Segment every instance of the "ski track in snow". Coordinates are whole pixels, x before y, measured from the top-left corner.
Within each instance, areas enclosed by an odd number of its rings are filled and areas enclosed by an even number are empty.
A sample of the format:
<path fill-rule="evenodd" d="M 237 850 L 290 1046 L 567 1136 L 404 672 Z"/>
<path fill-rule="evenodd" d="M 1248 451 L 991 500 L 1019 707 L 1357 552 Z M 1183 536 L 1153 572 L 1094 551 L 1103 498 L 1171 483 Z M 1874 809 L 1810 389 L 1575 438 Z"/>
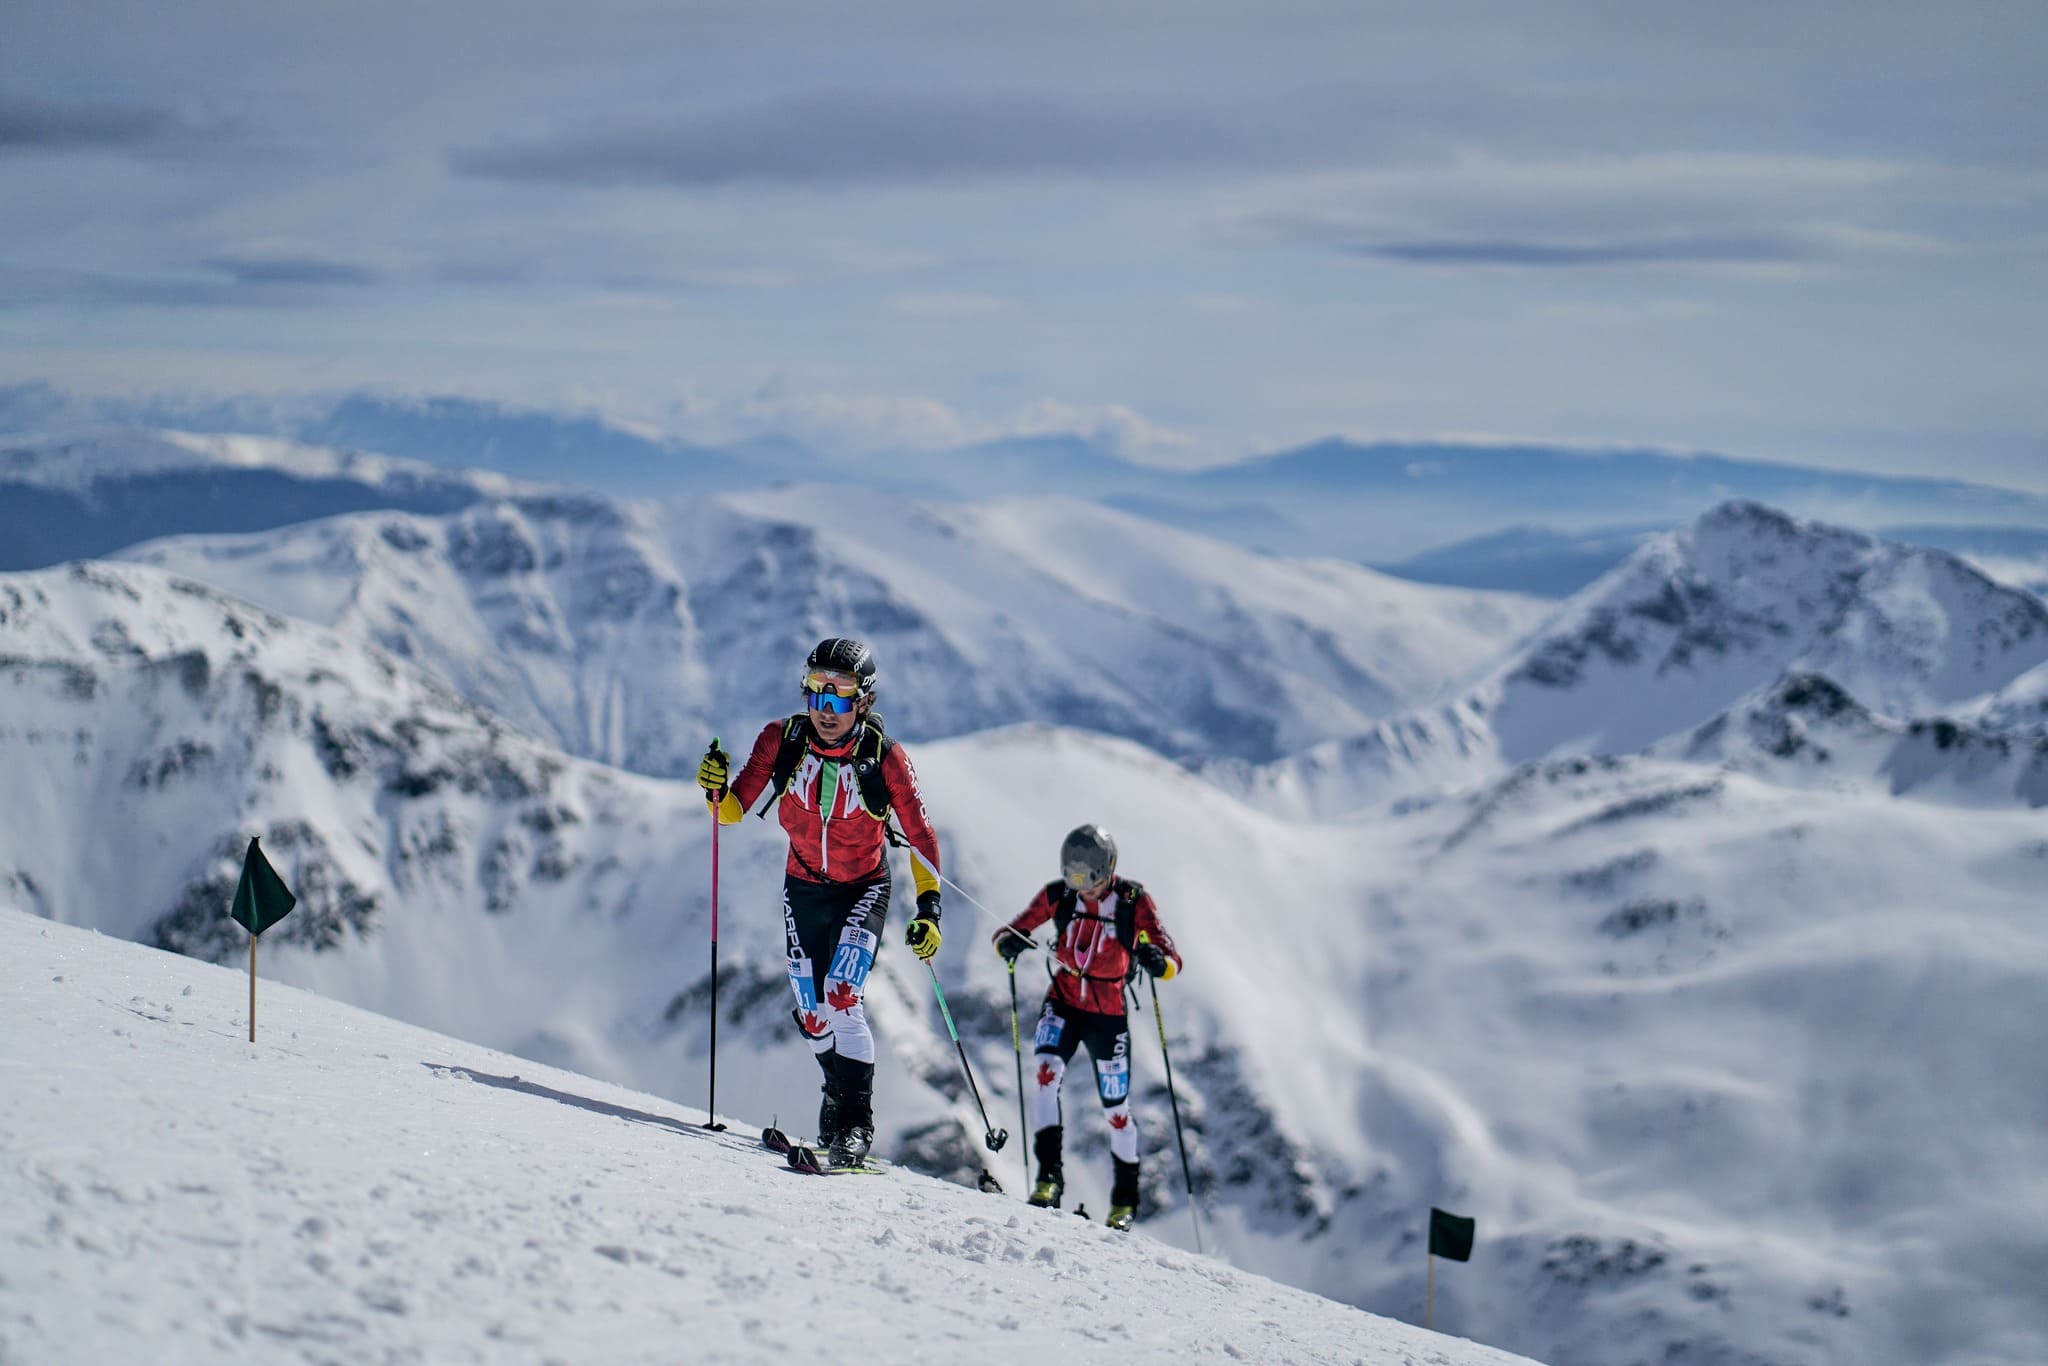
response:
<path fill-rule="evenodd" d="M 247 1043 L 245 974 L 0 910 L 0 983 L 11 1023 L 0 1045 L 0 1363 L 169 1362 L 749 1362 L 798 1358 L 1313 1362 L 1461 1366 L 1526 1360 L 1366 1314 L 1156 1242 L 900 1171 L 868 1182 L 825 1182 L 787 1172 L 744 1125 L 715 1135 L 670 1103 L 467 1044 L 271 983 L 261 984 L 258 1043 Z"/>

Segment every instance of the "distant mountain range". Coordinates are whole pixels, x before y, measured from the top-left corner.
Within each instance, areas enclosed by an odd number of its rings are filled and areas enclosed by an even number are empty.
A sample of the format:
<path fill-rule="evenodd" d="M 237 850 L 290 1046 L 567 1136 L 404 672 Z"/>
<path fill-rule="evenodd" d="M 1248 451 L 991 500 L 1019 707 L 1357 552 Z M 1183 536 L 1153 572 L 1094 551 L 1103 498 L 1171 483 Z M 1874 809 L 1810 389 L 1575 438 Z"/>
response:
<path fill-rule="evenodd" d="M 1575 533 L 1519 524 L 1492 534 L 1467 539 L 1398 561 L 1374 565 L 1383 572 L 1421 582 L 1559 598 L 1570 596 L 1607 573 L 1664 526 L 1595 528 Z M 2048 596 L 2048 531 L 2019 527 L 1914 524 L 1866 527 L 1890 541 L 1953 552 L 2002 582 Z"/>
<path fill-rule="evenodd" d="M 0 438 L 0 572 L 39 568 L 65 561 L 103 556 L 143 540 L 168 534 L 254 532 L 372 508 L 441 514 L 509 493 L 520 486 L 501 475 L 478 471 L 452 471 L 413 461 L 308 447 L 274 438 L 117 428 L 52 439 Z"/>
<path fill-rule="evenodd" d="M 1134 464 L 1094 441 L 1072 436 L 1018 438 L 936 453 L 815 453 L 787 439 L 765 438 L 714 449 L 588 416 L 558 414 L 460 398 L 396 399 L 361 393 L 323 400 L 210 402 L 78 400 L 42 385 L 0 389 L 0 433 L 59 435 L 93 422 L 263 434 L 411 459 L 444 468 L 482 469 L 624 497 L 663 497 L 766 487 L 785 481 L 844 483 L 926 499 L 1057 494 L 1094 501 L 1253 549 L 1291 556 L 1324 555 L 1388 566 L 1462 540 L 1529 525 L 1556 527 L 1562 536 L 1611 536 L 1600 527 L 1669 527 L 1730 498 L 1745 498 L 1867 530 L 1891 524 L 1988 525 L 2048 529 L 2048 497 L 1952 480 L 1891 477 L 1652 449 L 1584 450 L 1537 445 L 1324 441 L 1208 469 L 1184 471 Z M 1551 593 L 1567 586 L 1558 566 L 1542 566 L 1523 554 L 1528 583 L 1496 576 L 1442 578 L 1443 564 L 1417 577 L 1465 586 Z"/>

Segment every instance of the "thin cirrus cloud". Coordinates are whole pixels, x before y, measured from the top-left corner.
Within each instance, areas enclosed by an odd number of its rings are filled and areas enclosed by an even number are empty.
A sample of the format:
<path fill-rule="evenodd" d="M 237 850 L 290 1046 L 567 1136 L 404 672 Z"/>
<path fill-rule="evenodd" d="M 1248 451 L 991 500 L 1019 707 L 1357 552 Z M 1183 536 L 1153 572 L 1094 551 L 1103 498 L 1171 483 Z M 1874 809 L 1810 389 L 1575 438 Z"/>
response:
<path fill-rule="evenodd" d="M 220 279 L 0 266 L 0 311 L 58 307 L 66 309 L 198 309 L 242 307 L 282 303 L 276 291 L 251 290 Z"/>
<path fill-rule="evenodd" d="M 226 275 L 236 285 L 257 287 L 330 286 L 357 287 L 376 284 L 379 276 L 354 263 L 309 257 L 221 257 L 205 262 L 208 268 Z"/>
<path fill-rule="evenodd" d="M 203 261 L 198 271 L 117 273 L 105 271 L 11 267 L 0 264 L 0 310 L 60 307 L 175 309 L 215 309 L 307 307 L 336 298 L 335 288 L 354 289 L 380 283 L 379 275 L 350 263 L 313 258 L 241 257 Z"/>
<path fill-rule="evenodd" d="M 1639 266 L 1794 266 L 1881 258 L 1926 260 L 1982 248 L 1986 234 L 1979 228 L 1974 243 L 1957 229 L 1957 207 L 1982 197 L 2025 207 L 2039 200 L 2039 186 L 2005 174 L 1909 164 L 1796 156 L 1792 157 L 1662 156 L 1555 161 L 1486 161 L 1394 173 L 1325 177 L 1298 186 L 1290 209 L 1245 206 L 1221 216 L 1242 239 L 1274 241 L 1406 265 L 1570 270 Z"/>
<path fill-rule="evenodd" d="M 644 118 L 536 139 L 452 151 L 447 164 L 458 175 L 506 180 L 598 186 L 704 187 L 743 182 L 830 185 L 933 182 L 1037 174 L 1104 176 L 1135 172 L 1308 165 L 1360 155 L 1380 136 L 1367 121 L 1332 116 L 1349 101 L 1341 92 L 1227 109 L 1201 102 L 1096 99 L 1071 103 L 1044 96 L 993 93 L 829 91 L 780 97 L 717 110 Z"/>
<path fill-rule="evenodd" d="M 62 150 L 133 147 L 161 141 L 181 129 L 180 120 L 167 110 L 133 105 L 79 103 L 0 96 L 0 150 Z"/>
<path fill-rule="evenodd" d="M 1761 235 L 1681 236 L 1632 240 L 1581 241 L 1491 240 L 1452 239 L 1355 244 L 1343 248 L 1354 254 L 1420 265 L 1558 268 L 1633 265 L 1754 265 L 1799 263 L 1815 259 L 1824 253 L 1818 244 L 1792 237 Z"/>

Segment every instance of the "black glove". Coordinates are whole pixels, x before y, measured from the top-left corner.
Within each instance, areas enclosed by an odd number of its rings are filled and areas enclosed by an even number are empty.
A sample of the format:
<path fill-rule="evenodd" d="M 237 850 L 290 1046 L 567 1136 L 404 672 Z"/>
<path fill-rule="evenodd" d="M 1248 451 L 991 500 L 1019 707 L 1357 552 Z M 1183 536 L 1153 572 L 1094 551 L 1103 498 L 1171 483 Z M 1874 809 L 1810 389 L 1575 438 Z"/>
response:
<path fill-rule="evenodd" d="M 919 893 L 916 899 L 917 911 L 917 918 L 927 919 L 937 923 L 941 918 L 941 896 L 939 891 L 935 889 Z"/>
<path fill-rule="evenodd" d="M 997 933 L 994 943 L 995 950 L 1008 962 L 1013 962 L 1024 952 L 1036 946 L 1030 937 L 1008 926 L 1004 926 Z"/>
<path fill-rule="evenodd" d="M 1171 961 L 1163 948 L 1156 943 L 1144 942 L 1138 945 L 1133 953 L 1134 960 L 1154 978 L 1166 978 L 1171 976 Z"/>

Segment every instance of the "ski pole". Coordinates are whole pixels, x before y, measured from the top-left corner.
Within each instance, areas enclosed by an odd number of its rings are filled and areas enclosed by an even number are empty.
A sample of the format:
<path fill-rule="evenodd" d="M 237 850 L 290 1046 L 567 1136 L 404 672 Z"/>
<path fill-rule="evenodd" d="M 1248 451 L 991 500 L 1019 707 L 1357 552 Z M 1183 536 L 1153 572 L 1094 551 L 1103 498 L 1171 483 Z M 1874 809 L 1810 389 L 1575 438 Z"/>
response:
<path fill-rule="evenodd" d="M 1008 1131 L 995 1128 L 990 1122 L 967 1058 L 937 976 L 935 968 L 928 959 L 925 964 L 932 981 L 937 1000 L 950 1035 L 956 1046 L 968 1082 L 985 1126 L 985 1144 L 991 1152 L 1000 1151 L 1008 1139 Z"/>
<path fill-rule="evenodd" d="M 1159 1006 L 1156 978 L 1150 978 L 1150 985 L 1154 1016 L 1158 1029 L 1175 1126 L 1180 1158 L 1182 1163 L 1191 1216 L 1193 1222 L 1198 1253 L 1204 1252 L 1199 1217 L 1172 1072 L 1166 1032 Z M 1141 931 L 1137 939 L 1141 946 L 1149 941 L 1149 936 Z"/>
<path fill-rule="evenodd" d="M 1012 1017 L 1013 1053 L 1015 1057 L 1020 1117 L 1020 1134 L 1028 1135 L 1032 1133 L 1027 1117 L 1021 1057 L 1021 1040 L 1016 989 L 1016 965 L 1013 957 L 1008 963 Z M 1031 1158 L 1031 1146 L 1020 1144 L 1020 1153 L 1025 1169 L 1025 1185 L 1030 1186 Z"/>
<path fill-rule="evenodd" d="M 711 1014 L 709 1084 L 706 1129 L 722 1130 L 726 1127 L 715 1120 L 715 1109 L 718 1003 L 719 856 L 721 827 L 719 806 L 723 798 L 723 792 L 710 806 L 712 821 L 711 860 Z M 711 745 L 711 754 L 721 760 L 727 757 L 721 752 L 718 738 L 714 736 Z"/>

